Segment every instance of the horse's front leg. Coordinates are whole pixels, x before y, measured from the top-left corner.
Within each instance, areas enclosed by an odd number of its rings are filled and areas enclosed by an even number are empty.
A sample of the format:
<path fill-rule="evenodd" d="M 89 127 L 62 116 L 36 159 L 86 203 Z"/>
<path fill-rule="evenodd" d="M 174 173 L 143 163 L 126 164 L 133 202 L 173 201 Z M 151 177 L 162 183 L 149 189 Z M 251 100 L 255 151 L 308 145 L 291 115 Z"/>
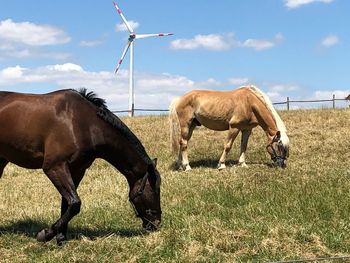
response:
<path fill-rule="evenodd" d="M 232 146 L 232 145 L 240 130 L 237 128 L 230 127 L 229 130 L 227 138 L 224 145 L 224 149 L 219 161 L 218 165 L 218 169 L 221 170 L 226 168 L 225 162 L 227 154 L 231 150 Z"/>
<path fill-rule="evenodd" d="M 181 143 L 180 141 L 180 146 L 178 154 L 178 158 L 175 165 L 176 169 L 181 169 L 182 167 L 182 152 L 181 147 Z"/>
<path fill-rule="evenodd" d="M 244 130 L 240 133 L 242 133 L 241 142 L 240 155 L 238 163 L 243 167 L 247 167 L 245 160 L 245 153 L 247 148 L 248 140 L 251 134 L 252 130 L 250 129 L 248 130 Z"/>
<path fill-rule="evenodd" d="M 189 164 L 188 155 L 188 140 L 184 139 L 181 139 L 180 144 L 180 152 L 178 162 L 179 164 L 181 161 L 181 167 L 186 171 L 192 170 Z"/>
<path fill-rule="evenodd" d="M 59 232 L 57 233 L 56 238 L 57 244 L 59 245 L 63 244 L 63 242 L 67 240 L 68 223 L 64 225 L 63 225 Z M 62 197 L 61 202 L 61 218 L 67 210 L 68 208 L 68 203 L 65 198 Z"/>
<path fill-rule="evenodd" d="M 53 166 L 49 165 L 45 165 L 43 168 L 44 171 L 61 195 L 67 202 L 67 208 L 66 210 L 59 220 L 58 220 L 49 228 L 41 230 L 37 235 L 37 240 L 43 242 L 49 241 L 59 233 L 62 233 L 70 220 L 77 214 L 80 212 L 81 202 L 77 192 L 67 164 L 65 163 L 61 163 Z"/>
<path fill-rule="evenodd" d="M 57 244 L 60 245 L 65 241 L 67 240 L 67 237 L 68 223 L 64 225 L 62 225 L 61 231 L 57 233 L 56 238 Z M 78 171 L 71 171 L 72 178 L 76 189 L 77 191 L 79 184 L 85 173 L 85 169 L 81 169 Z M 68 208 L 68 203 L 65 198 L 62 197 L 61 204 L 61 217 L 65 214 Z"/>

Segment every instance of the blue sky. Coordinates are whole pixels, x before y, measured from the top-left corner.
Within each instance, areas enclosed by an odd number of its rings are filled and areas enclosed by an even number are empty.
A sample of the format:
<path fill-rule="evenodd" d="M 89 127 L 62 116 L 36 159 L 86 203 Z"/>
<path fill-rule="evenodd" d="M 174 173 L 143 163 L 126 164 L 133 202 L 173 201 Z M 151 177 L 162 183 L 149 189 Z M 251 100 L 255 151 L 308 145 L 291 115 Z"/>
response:
<path fill-rule="evenodd" d="M 226 90 L 253 83 L 267 93 L 273 102 L 282 101 L 288 96 L 293 99 L 329 99 L 334 93 L 338 99 L 350 94 L 350 0 L 247 0 L 203 1 L 118 0 L 117 3 L 137 33 L 152 33 L 173 32 L 173 36 L 159 38 L 137 39 L 135 45 L 135 107 L 166 109 L 173 98 L 193 89 L 209 89 Z M 65 0 L 55 2 L 42 0 L 20 1 L 1 0 L 0 19 L 0 89 L 34 93 L 43 93 L 58 89 L 87 87 L 106 99 L 111 110 L 122 110 L 128 108 L 128 75 L 129 63 L 127 55 L 117 75 L 113 72 L 127 42 L 128 32 L 119 27 L 122 22 L 111 1 Z"/>

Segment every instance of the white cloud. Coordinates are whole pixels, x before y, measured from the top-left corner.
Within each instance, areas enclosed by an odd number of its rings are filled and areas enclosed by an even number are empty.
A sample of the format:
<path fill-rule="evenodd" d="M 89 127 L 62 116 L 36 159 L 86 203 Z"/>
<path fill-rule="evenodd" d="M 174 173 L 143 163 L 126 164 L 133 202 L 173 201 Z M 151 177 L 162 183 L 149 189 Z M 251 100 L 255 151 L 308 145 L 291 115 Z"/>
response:
<path fill-rule="evenodd" d="M 291 91 L 295 91 L 299 90 L 299 87 L 297 85 L 289 84 L 275 84 L 271 86 L 269 86 L 269 91 L 274 92 L 282 92 Z"/>
<path fill-rule="evenodd" d="M 79 45 L 83 47 L 95 47 L 100 45 L 104 42 L 100 40 L 84 40 L 82 41 L 81 41 Z"/>
<path fill-rule="evenodd" d="M 39 25 L 28 22 L 22 22 L 18 23 L 14 22 L 10 19 L 0 21 L 0 59 L 13 58 L 20 58 L 37 57 L 55 59 L 68 59 L 71 55 L 67 53 L 61 53 L 50 51 L 46 51 L 43 47 L 67 43 L 70 41 L 70 37 L 62 30 L 53 26 L 43 25 Z"/>
<path fill-rule="evenodd" d="M 223 86 L 222 82 L 213 78 L 209 78 L 209 79 L 203 81 L 199 81 L 195 83 L 195 89 L 219 89 Z"/>
<path fill-rule="evenodd" d="M 18 66 L 10 67 L 0 70 L 0 89 L 12 90 L 39 93 L 48 92 L 54 89 L 77 89 L 84 87 L 91 91 L 95 91 L 99 96 L 106 99 L 108 105 L 111 110 L 126 110 L 128 106 L 129 78 L 128 70 L 120 70 L 117 76 L 112 72 L 101 71 L 97 72 L 86 71 L 79 65 L 71 63 L 63 64 L 49 65 L 32 69 L 24 68 Z M 158 74 L 150 74 L 135 72 L 135 104 L 137 108 L 152 108 L 167 109 L 171 101 L 174 97 L 179 96 L 193 89 L 202 87 L 201 85 L 183 76 L 167 74 L 168 73 Z M 26 90 L 27 84 L 38 84 L 39 87 L 47 86 L 47 89 L 33 90 Z"/>
<path fill-rule="evenodd" d="M 264 40 L 251 39 L 247 39 L 247 40 L 243 42 L 242 46 L 244 47 L 248 47 L 253 48 L 259 51 L 260 50 L 268 49 L 273 47 L 274 45 L 274 43 L 270 41 Z"/>
<path fill-rule="evenodd" d="M 23 71 L 26 69 L 16 65 L 18 66 L 13 67 L 9 67 L 4 69 L 0 71 L 0 75 L 2 79 L 16 79 L 20 78 L 23 74 Z"/>
<path fill-rule="evenodd" d="M 106 99 L 108 106 L 111 110 L 126 110 L 128 107 L 129 75 L 127 70 L 120 70 L 116 76 L 112 71 L 108 72 L 104 71 L 94 72 L 84 70 L 81 66 L 73 63 L 65 63 L 45 66 L 31 69 L 18 66 L 6 68 L 0 71 L 0 90 L 12 88 L 18 91 L 34 92 L 39 93 L 48 92 L 54 89 L 77 89 L 84 87 L 91 91 L 95 91 L 100 97 Z M 194 81 L 184 76 L 165 73 L 155 74 L 142 73 L 135 71 L 135 104 L 136 108 L 161 109 L 167 109 L 174 97 L 178 97 L 194 89 L 220 89 L 227 84 L 214 78 L 210 78 L 205 80 Z M 27 84 L 35 84 L 40 87 L 47 86 L 47 90 L 25 90 L 25 87 L 32 86 Z M 246 82 L 245 77 L 239 81 Z M 239 79 L 235 79 L 236 83 Z M 234 81 L 234 79 L 229 80 Z"/>
<path fill-rule="evenodd" d="M 128 30 L 124 23 L 120 23 L 116 25 L 115 29 L 117 32 L 128 31 Z M 135 21 L 131 20 L 129 20 L 128 23 L 131 27 L 134 30 L 138 28 L 139 27 L 139 23 Z"/>
<path fill-rule="evenodd" d="M 273 103 L 277 102 L 281 102 L 286 101 L 286 96 L 284 96 L 278 92 L 269 91 L 267 92 L 266 93 L 270 99 Z"/>
<path fill-rule="evenodd" d="M 111 71 L 109 72 L 104 71 L 94 72 L 84 70 L 80 65 L 70 63 L 66 63 L 33 68 L 25 68 L 18 65 L 17 66 L 0 69 L 0 89 L 5 90 L 10 90 L 34 93 L 43 93 L 52 91 L 56 89 L 77 89 L 84 87 L 97 93 L 99 97 L 106 99 L 108 106 L 111 110 L 127 110 L 128 106 L 129 78 L 128 70 L 120 70 L 117 76 Z M 228 83 L 238 83 L 247 84 L 249 78 L 231 78 L 224 82 L 211 78 L 201 81 L 194 81 L 184 76 L 168 74 L 169 73 L 157 74 L 152 74 L 135 72 L 135 104 L 136 108 L 158 109 L 167 109 L 173 98 L 180 96 L 193 89 L 221 89 Z M 287 84 L 277 84 L 275 85 L 267 85 L 264 90 L 273 102 L 286 102 L 286 92 L 291 92 L 300 90 L 299 86 Z M 317 91 L 311 96 L 309 96 L 305 99 L 331 99 L 334 93 L 338 99 L 345 98 L 350 92 L 350 90 L 335 90 L 333 91 Z M 299 108 L 316 107 L 320 104 L 296 103 L 291 103 L 290 108 Z M 36 90 L 28 87 L 38 86 L 42 88 Z M 286 104 L 277 106 L 282 109 L 286 108 Z M 341 102 L 337 101 L 335 104 L 341 106 Z M 291 99 L 298 99 L 292 95 Z M 328 102 L 327 106 L 332 106 Z M 44 89 L 41 87 L 48 87 Z"/>
<path fill-rule="evenodd" d="M 300 90 L 300 86 L 292 84 L 278 83 L 279 84 L 268 84 L 262 85 L 266 87 L 266 93 L 269 97 L 273 103 L 278 102 L 286 102 L 287 98 L 287 96 L 291 96 L 289 94 L 296 91 Z M 278 108 L 280 108 L 284 109 L 286 105 L 279 105 Z"/>
<path fill-rule="evenodd" d="M 229 78 L 228 80 L 229 84 L 237 86 L 239 86 L 247 84 L 249 81 L 249 79 L 247 78 Z"/>
<path fill-rule="evenodd" d="M 284 38 L 281 33 L 276 34 L 272 40 L 256 39 L 248 39 L 244 41 L 240 41 L 235 39 L 233 33 L 229 33 L 225 34 L 217 34 L 201 35 L 197 35 L 191 39 L 177 39 L 171 42 L 171 49 L 183 49 L 187 50 L 200 49 L 200 48 L 214 51 L 221 51 L 239 47 L 244 48 L 252 48 L 257 51 L 261 51 L 275 46 L 281 42 Z"/>
<path fill-rule="evenodd" d="M 335 45 L 339 43 L 339 38 L 335 35 L 330 35 L 326 36 L 323 40 L 322 38 L 321 44 L 323 47 L 327 47 L 327 48 Z"/>
<path fill-rule="evenodd" d="M 284 0 L 285 4 L 288 8 L 297 8 L 303 5 L 310 4 L 315 2 L 330 3 L 334 1 L 335 0 Z"/>
<path fill-rule="evenodd" d="M 31 46 L 42 46 L 62 44 L 67 43 L 71 40 L 69 36 L 62 30 L 56 27 L 51 26 L 47 25 L 38 25 L 33 23 L 27 22 L 21 22 L 17 23 L 12 21 L 10 18 L 6 20 L 0 21 L 0 39 L 6 43 L 21 44 Z"/>
<path fill-rule="evenodd" d="M 8 52 L 6 52 L 6 55 L 9 57 L 21 58 L 25 58 L 33 56 L 33 54 L 30 50 L 26 49 L 21 49 L 23 50 L 15 50 Z"/>
<path fill-rule="evenodd" d="M 46 58 L 60 60 L 65 60 L 70 59 L 72 55 L 68 53 L 58 52 L 50 52 L 42 50 L 32 49 L 23 49 L 19 47 L 11 47 L 13 48 L 5 49 L 1 49 L 0 47 L 0 59 L 9 58 L 27 58 L 31 57 L 42 58 Z"/>
<path fill-rule="evenodd" d="M 171 42 L 171 48 L 176 49 L 195 49 L 202 48 L 216 51 L 225 50 L 229 49 L 232 45 L 233 41 L 233 34 L 211 34 L 207 35 L 196 35 L 194 38 L 190 39 L 178 39 Z"/>
<path fill-rule="evenodd" d="M 315 91 L 313 95 L 313 99 L 317 100 L 321 100 L 324 99 L 329 100 L 333 98 L 333 95 L 335 95 L 335 98 L 338 99 L 343 99 L 350 94 L 350 90 L 339 90 L 327 91 L 323 91 L 317 90 L 319 91 Z"/>
<path fill-rule="evenodd" d="M 279 33 L 275 35 L 274 39 L 270 40 L 258 39 L 248 39 L 244 41 L 241 45 L 242 47 L 246 47 L 255 49 L 255 50 L 259 51 L 271 48 L 275 46 L 285 39 L 281 33 Z"/>
<path fill-rule="evenodd" d="M 155 92 L 160 91 L 165 89 L 170 92 L 175 92 L 181 90 L 185 90 L 189 87 L 194 87 L 194 82 L 182 76 L 168 74 L 164 73 L 164 74 L 157 75 L 153 74 L 142 74 L 138 76 L 138 79 L 136 83 L 140 90 L 147 93 L 148 92 Z"/>
<path fill-rule="evenodd" d="M 81 66 L 71 63 L 67 63 L 63 64 L 59 64 L 47 66 L 47 69 L 54 71 L 69 72 L 73 71 L 77 71 L 82 72 L 83 70 Z"/>

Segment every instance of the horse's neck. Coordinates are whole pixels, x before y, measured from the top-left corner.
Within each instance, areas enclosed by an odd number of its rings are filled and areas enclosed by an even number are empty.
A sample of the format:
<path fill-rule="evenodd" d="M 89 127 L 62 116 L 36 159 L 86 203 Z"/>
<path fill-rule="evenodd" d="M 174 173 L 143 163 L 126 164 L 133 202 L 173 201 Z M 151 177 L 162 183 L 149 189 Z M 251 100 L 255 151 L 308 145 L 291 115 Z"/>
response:
<path fill-rule="evenodd" d="M 270 110 L 264 105 L 263 106 L 257 107 L 255 110 L 256 117 L 258 121 L 259 124 L 265 132 L 268 138 L 269 144 L 278 130 L 275 120 Z"/>
<path fill-rule="evenodd" d="M 127 139 L 123 138 L 119 135 L 115 134 L 108 134 L 108 139 L 99 148 L 99 156 L 104 159 L 112 165 L 125 176 L 128 181 L 129 185 L 131 186 L 138 180 L 144 176 L 147 171 L 148 166 L 146 161 L 136 149 Z"/>

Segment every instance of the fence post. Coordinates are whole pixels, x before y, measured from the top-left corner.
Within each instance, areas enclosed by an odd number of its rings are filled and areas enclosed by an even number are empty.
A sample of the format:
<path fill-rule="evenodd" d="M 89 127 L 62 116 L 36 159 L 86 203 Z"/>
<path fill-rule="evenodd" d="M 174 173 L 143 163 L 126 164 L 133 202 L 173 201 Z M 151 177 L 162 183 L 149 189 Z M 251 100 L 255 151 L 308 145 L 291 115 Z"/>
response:
<path fill-rule="evenodd" d="M 287 97 L 287 111 L 291 110 L 290 109 L 290 104 L 289 106 L 290 101 L 289 103 L 289 97 Z"/>
<path fill-rule="evenodd" d="M 335 109 L 335 94 L 333 94 L 333 109 Z"/>

